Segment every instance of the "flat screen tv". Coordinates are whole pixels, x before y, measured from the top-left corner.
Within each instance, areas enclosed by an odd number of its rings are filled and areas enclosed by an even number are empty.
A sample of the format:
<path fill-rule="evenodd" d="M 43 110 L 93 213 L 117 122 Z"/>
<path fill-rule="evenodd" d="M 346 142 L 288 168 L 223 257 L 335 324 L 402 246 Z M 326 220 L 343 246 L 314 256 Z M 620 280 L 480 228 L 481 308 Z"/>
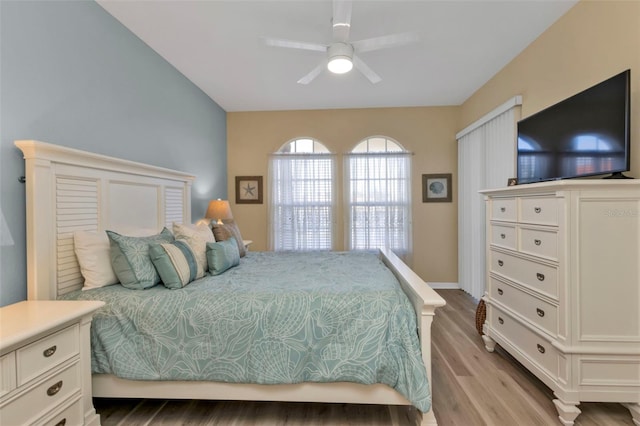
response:
<path fill-rule="evenodd" d="M 613 177 L 625 177 L 621 173 L 630 170 L 630 70 L 627 70 L 518 122 L 517 149 L 517 175 L 519 184 L 596 175 L 609 174 Z"/>

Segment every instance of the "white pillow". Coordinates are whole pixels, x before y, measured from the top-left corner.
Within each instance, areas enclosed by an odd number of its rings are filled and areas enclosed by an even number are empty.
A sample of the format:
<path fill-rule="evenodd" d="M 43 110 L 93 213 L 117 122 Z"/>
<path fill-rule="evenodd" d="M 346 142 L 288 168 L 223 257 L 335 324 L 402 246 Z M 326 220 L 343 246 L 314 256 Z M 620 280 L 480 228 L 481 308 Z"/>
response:
<path fill-rule="evenodd" d="M 120 283 L 112 267 L 110 252 L 110 242 L 106 232 L 80 231 L 74 232 L 74 248 L 84 281 L 84 285 L 82 290 L 88 290 L 118 283 Z M 120 233 L 132 236 L 145 236 L 154 234 L 156 231 L 152 229 L 125 229 Z"/>
<path fill-rule="evenodd" d="M 107 234 L 104 232 L 75 231 L 74 236 L 74 247 L 84 281 L 84 285 L 82 291 L 118 283 L 119 281 L 115 274 L 111 264 L 110 253 L 110 243 Z"/>
<path fill-rule="evenodd" d="M 199 266 L 201 266 L 205 272 L 208 271 L 208 264 L 206 252 L 206 246 L 207 242 L 216 242 L 211 228 L 206 224 L 184 225 L 173 222 L 173 233 L 176 239 L 185 241 L 190 246 L 193 251 Z"/>

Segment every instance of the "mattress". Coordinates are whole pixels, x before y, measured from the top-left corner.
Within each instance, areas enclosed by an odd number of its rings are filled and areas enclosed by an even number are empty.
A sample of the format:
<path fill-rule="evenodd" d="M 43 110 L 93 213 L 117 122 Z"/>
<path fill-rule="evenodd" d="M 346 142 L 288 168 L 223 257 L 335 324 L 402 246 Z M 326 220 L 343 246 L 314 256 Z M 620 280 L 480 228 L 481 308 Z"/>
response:
<path fill-rule="evenodd" d="M 191 380 L 242 383 L 283 384 L 306 382 L 354 382 L 363 384 L 384 383 L 395 389 L 421 411 L 429 411 L 431 403 L 427 375 L 420 351 L 415 312 L 391 271 L 372 253 L 344 252 L 249 252 L 239 265 L 218 276 L 207 276 L 179 290 L 169 290 L 161 285 L 145 290 L 130 290 L 118 285 L 67 294 L 63 299 L 102 300 L 107 304 L 95 314 L 91 328 L 92 372 L 108 374 L 131 380 Z"/>

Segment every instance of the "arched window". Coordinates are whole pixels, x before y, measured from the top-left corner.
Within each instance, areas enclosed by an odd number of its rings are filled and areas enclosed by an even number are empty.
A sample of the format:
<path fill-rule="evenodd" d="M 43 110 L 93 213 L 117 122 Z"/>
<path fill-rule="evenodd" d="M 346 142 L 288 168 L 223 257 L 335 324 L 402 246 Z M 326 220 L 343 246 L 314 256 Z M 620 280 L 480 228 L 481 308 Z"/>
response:
<path fill-rule="evenodd" d="M 335 187 L 334 183 L 335 165 L 335 156 L 320 142 L 311 138 L 298 138 L 285 143 L 270 159 L 270 205 L 270 248 L 275 251 L 292 250 L 331 250 L 333 246 L 333 230 L 335 211 Z"/>
<path fill-rule="evenodd" d="M 387 247 L 393 250 L 401 257 L 408 258 L 412 250 L 411 237 L 411 155 L 396 141 L 382 135 L 365 139 L 358 143 L 345 159 L 346 179 L 348 248 L 354 250 L 366 250 Z"/>

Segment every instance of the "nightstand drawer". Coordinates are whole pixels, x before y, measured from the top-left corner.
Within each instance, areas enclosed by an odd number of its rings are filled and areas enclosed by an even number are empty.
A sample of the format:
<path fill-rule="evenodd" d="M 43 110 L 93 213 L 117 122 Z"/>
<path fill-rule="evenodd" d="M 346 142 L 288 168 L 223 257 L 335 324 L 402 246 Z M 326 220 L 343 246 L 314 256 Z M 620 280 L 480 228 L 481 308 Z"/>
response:
<path fill-rule="evenodd" d="M 17 363 L 17 376 L 18 386 L 21 386 L 46 371 L 79 353 L 79 325 L 74 325 L 44 338 L 22 348 L 16 351 Z"/>
<path fill-rule="evenodd" d="M 545 331 L 553 335 L 557 335 L 557 307 L 533 296 L 504 282 L 498 280 L 492 277 L 490 294 L 493 299 L 498 302 L 526 318 L 533 324 Z"/>
<path fill-rule="evenodd" d="M 78 400 L 72 404 L 58 413 L 43 421 L 36 424 L 38 426 L 67 426 L 82 425 L 84 422 L 82 410 L 82 405 L 80 400 Z"/>
<path fill-rule="evenodd" d="M 521 222 L 546 225 L 558 225 L 558 200 L 554 197 L 522 197 L 520 200 L 520 212 L 519 221 Z"/>
<path fill-rule="evenodd" d="M 516 244 L 516 237 L 517 235 L 515 226 L 510 226 L 494 224 L 491 224 L 490 229 L 490 243 L 496 245 L 515 250 L 517 249 Z"/>
<path fill-rule="evenodd" d="M 30 423 L 34 420 L 33 416 L 38 416 L 55 408 L 74 393 L 80 393 L 80 374 L 79 364 L 76 362 L 62 371 L 49 378 L 4 406 L 2 408 L 2 423 L 8 425 L 21 425 Z"/>
<path fill-rule="evenodd" d="M 557 350 L 553 347 L 551 343 L 531 331 L 521 324 L 516 320 L 498 309 L 492 308 L 490 321 L 491 327 L 506 338 L 512 345 L 516 346 L 519 350 L 527 359 L 538 367 L 544 370 L 553 378 L 557 377 L 559 369 L 559 356 Z"/>
<path fill-rule="evenodd" d="M 548 265 L 517 257 L 504 253 L 490 250 L 490 271 L 502 276 L 508 279 L 519 283 L 531 289 L 548 295 L 554 297 L 558 297 L 558 287 L 557 268 Z"/>
<path fill-rule="evenodd" d="M 497 220 L 515 222 L 517 218 L 517 206 L 515 198 L 494 198 L 491 203 L 491 220 Z"/>
<path fill-rule="evenodd" d="M 519 251 L 530 254 L 547 258 L 554 260 L 558 260 L 558 236 L 556 231 L 548 231 L 523 227 L 518 231 L 520 232 L 519 245 Z"/>

